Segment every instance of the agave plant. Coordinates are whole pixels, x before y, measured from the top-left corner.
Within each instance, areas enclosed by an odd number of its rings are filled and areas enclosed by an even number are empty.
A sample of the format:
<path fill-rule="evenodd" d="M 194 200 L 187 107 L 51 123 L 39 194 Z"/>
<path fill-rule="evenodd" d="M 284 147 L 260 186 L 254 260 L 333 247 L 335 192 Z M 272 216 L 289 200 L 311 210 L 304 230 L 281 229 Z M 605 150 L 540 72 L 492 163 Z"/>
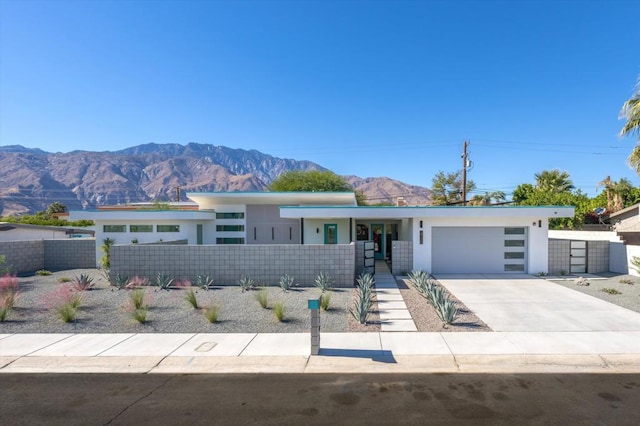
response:
<path fill-rule="evenodd" d="M 368 294 L 359 287 L 356 291 L 356 297 L 353 304 L 350 308 L 349 311 L 354 318 L 361 324 L 366 324 L 368 319 L 373 302 L 371 296 L 370 291 Z"/>
<path fill-rule="evenodd" d="M 196 280 L 195 282 L 197 287 L 206 290 L 213 288 L 214 284 L 214 280 L 209 275 L 205 274 L 199 274 L 196 276 Z"/>
<path fill-rule="evenodd" d="M 284 291 L 282 292 L 287 292 L 293 287 L 294 283 L 294 277 L 292 277 L 287 274 L 286 274 L 280 278 L 279 283 L 279 287 Z"/>
<path fill-rule="evenodd" d="M 241 288 L 242 292 L 244 293 L 245 291 L 252 290 L 255 288 L 255 280 L 248 276 L 246 275 L 244 276 L 238 280 L 238 283 Z"/>
<path fill-rule="evenodd" d="M 436 313 L 443 323 L 445 325 L 452 324 L 458 316 L 459 311 L 455 303 L 450 298 L 445 298 L 444 301 L 439 301 L 437 306 L 435 308 Z"/>
<path fill-rule="evenodd" d="M 315 286 L 320 289 L 323 293 L 332 289 L 332 282 L 333 282 L 330 275 L 323 272 L 322 272 L 316 277 L 315 282 Z"/>
<path fill-rule="evenodd" d="M 129 282 L 129 277 L 125 275 L 122 275 L 118 273 L 115 277 L 114 280 L 114 286 L 119 290 L 125 288 Z"/>
<path fill-rule="evenodd" d="M 72 282 L 75 289 L 79 291 L 84 291 L 88 290 L 94 286 L 95 284 L 90 276 L 86 274 L 81 274 L 80 276 L 76 276 L 73 280 Z"/>
<path fill-rule="evenodd" d="M 168 290 L 174 282 L 174 278 L 173 278 L 169 275 L 165 273 L 159 272 L 156 276 L 154 280 L 154 284 L 161 290 Z"/>

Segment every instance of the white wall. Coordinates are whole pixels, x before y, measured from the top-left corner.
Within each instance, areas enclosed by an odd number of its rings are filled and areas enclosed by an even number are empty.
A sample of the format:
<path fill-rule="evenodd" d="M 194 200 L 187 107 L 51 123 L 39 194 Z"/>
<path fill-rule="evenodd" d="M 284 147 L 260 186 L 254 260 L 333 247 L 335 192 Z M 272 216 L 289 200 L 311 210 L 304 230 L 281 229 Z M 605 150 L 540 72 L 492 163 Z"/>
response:
<path fill-rule="evenodd" d="M 10 230 L 0 232 L 0 241 L 23 241 L 49 239 L 65 239 L 70 237 L 66 233 L 66 228 L 60 228 L 60 230 L 28 229 L 24 228 L 17 228 Z"/>
<path fill-rule="evenodd" d="M 569 230 L 549 230 L 549 238 L 554 239 L 574 240 L 595 241 L 602 241 L 621 242 L 621 240 L 614 231 L 591 231 Z"/>
<path fill-rule="evenodd" d="M 634 268 L 631 263 L 631 260 L 635 257 L 640 257 L 640 246 L 630 245 L 626 245 L 627 259 L 628 274 L 636 276 L 640 276 L 640 272 L 639 274 Z"/>
<path fill-rule="evenodd" d="M 448 226 L 471 227 L 483 226 L 514 227 L 526 227 L 528 238 L 527 267 L 527 271 L 531 274 L 548 271 L 548 241 L 547 237 L 548 227 L 548 220 L 543 217 L 479 218 L 465 218 L 461 217 L 455 218 L 417 218 L 413 219 L 413 232 L 414 250 L 413 265 L 414 269 L 421 269 L 427 271 L 432 271 L 432 227 Z M 420 230 L 423 230 L 423 243 L 420 244 Z M 419 228 L 421 219 L 423 223 L 423 229 Z M 541 227 L 537 224 L 541 220 Z M 482 246 L 477 249 L 482 250 Z"/>

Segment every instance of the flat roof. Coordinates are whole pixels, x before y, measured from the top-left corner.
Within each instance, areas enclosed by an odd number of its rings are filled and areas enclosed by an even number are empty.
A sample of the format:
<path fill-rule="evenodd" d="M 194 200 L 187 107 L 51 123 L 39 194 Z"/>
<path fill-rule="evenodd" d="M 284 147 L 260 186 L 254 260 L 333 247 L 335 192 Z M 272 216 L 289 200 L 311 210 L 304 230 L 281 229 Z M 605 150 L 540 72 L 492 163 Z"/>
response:
<path fill-rule="evenodd" d="M 348 206 L 355 207 L 357 204 L 355 193 L 351 192 L 319 192 L 187 192 L 187 197 L 197 203 L 202 208 L 214 209 L 216 205 L 276 205 L 280 206 L 285 205 L 296 205 L 317 206 L 321 205 L 340 206 Z"/>

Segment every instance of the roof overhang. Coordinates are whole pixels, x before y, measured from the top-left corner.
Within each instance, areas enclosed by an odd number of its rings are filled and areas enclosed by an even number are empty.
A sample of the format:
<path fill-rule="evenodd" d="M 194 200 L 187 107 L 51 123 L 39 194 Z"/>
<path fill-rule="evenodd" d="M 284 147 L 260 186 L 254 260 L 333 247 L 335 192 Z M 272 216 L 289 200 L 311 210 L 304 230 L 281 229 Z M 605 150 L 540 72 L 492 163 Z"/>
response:
<path fill-rule="evenodd" d="M 368 206 L 356 207 L 328 206 L 307 207 L 283 206 L 280 210 L 280 217 L 285 218 L 347 218 L 370 219 L 396 219 L 440 217 L 454 218 L 491 217 L 497 218 L 516 217 L 536 217 L 559 218 L 573 217 L 575 213 L 574 207 L 560 206 L 538 206 L 534 207 L 516 206 L 504 207 L 480 206 L 468 207 L 446 206 L 404 207 L 388 206 L 372 207 Z"/>
<path fill-rule="evenodd" d="M 322 206 L 348 206 L 355 207 L 357 204 L 355 193 L 351 192 L 188 192 L 187 197 L 197 203 L 201 209 L 214 209 L 218 206 L 231 205 L 276 205 L 280 206 L 285 205 Z"/>
<path fill-rule="evenodd" d="M 198 210 L 105 210 L 98 211 L 70 211 L 72 220 L 91 220 L 95 221 L 116 220 L 128 221 L 135 220 L 209 220 L 215 219 L 215 212 Z"/>

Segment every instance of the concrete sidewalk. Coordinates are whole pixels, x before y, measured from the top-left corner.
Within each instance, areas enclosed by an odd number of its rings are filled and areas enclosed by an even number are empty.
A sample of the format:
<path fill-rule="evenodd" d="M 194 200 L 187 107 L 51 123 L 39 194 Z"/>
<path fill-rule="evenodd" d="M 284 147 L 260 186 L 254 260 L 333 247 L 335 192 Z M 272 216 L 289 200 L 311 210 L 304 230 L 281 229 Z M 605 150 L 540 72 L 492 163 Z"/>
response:
<path fill-rule="evenodd" d="M 124 373 L 286 373 L 427 372 L 482 372 L 505 373 L 538 372 L 640 373 L 640 331 L 589 331 L 583 332 L 517 332 L 431 333 L 408 332 L 322 333 L 320 356 L 310 356 L 310 337 L 308 333 L 246 334 L 0 334 L 0 373 Z"/>

